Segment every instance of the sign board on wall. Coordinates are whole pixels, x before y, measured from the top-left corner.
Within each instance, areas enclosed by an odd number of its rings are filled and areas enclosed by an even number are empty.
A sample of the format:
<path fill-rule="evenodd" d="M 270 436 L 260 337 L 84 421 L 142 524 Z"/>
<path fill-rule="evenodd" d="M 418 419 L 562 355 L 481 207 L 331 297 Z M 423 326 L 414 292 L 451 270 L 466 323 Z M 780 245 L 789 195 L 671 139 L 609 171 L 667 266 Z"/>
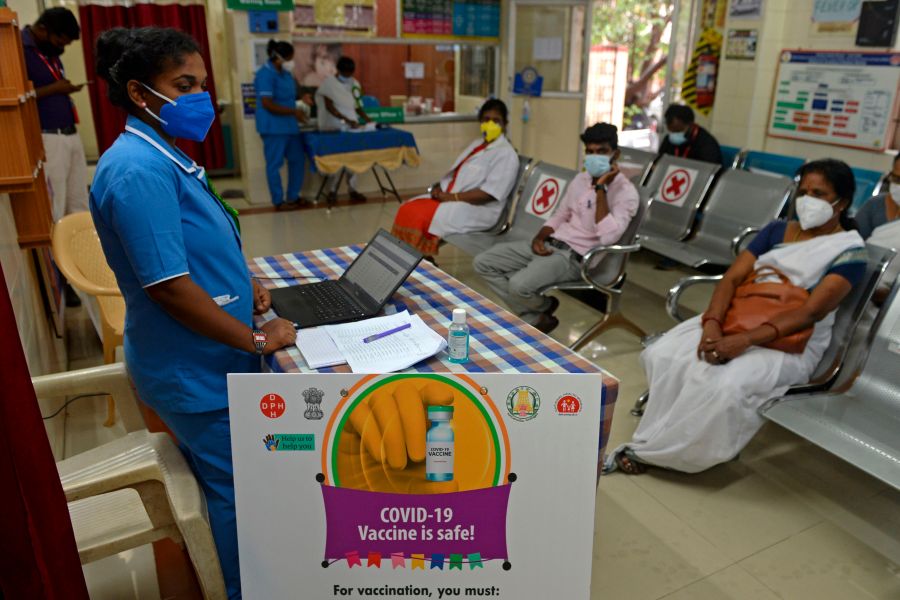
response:
<path fill-rule="evenodd" d="M 293 9 L 293 0 L 227 0 L 227 8 L 233 10 L 254 11 L 258 10 L 275 11 L 289 11 Z"/>
<path fill-rule="evenodd" d="M 814 0 L 812 19 L 815 26 L 816 31 L 823 33 L 851 31 L 859 18 L 862 4 L 862 0 Z"/>
<path fill-rule="evenodd" d="M 375 0 L 296 0 L 294 4 L 293 19 L 295 31 L 308 35 L 334 36 L 347 35 L 360 35 L 369 36 L 375 34 L 376 26 L 376 12 L 377 8 Z"/>
<path fill-rule="evenodd" d="M 401 0 L 401 29 L 403 37 L 436 37 L 441 38 L 462 37 L 499 39 L 500 31 L 500 0 Z"/>
<path fill-rule="evenodd" d="M 332 598 L 437 598 L 442 597 L 557 598 L 588 600 L 590 584 L 597 459 L 603 389 L 601 374 L 408 374 L 386 375 L 334 374 L 230 375 L 228 383 L 243 597 L 248 598 L 295 598 L 301 589 L 303 597 L 325 600 Z"/>
<path fill-rule="evenodd" d="M 757 29 L 729 29 L 727 35 L 727 41 L 725 54 L 727 59 L 736 60 L 754 60 L 756 56 L 758 33 Z"/>
<path fill-rule="evenodd" d="M 782 53 L 777 75 L 775 93 L 768 131 L 769 136 L 832 144 L 876 151 L 884 151 L 893 132 L 889 130 L 894 115 L 898 84 L 900 80 L 900 53 L 832 52 L 817 52 L 785 49 Z"/>

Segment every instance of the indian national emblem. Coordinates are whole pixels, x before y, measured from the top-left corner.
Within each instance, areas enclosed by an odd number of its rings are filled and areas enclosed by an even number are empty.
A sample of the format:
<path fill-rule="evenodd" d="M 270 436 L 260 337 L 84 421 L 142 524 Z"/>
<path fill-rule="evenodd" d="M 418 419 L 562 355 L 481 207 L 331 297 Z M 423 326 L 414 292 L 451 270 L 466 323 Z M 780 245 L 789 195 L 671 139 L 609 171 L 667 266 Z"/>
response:
<path fill-rule="evenodd" d="M 319 420 L 323 418 L 324 414 L 320 406 L 324 395 L 323 391 L 316 388 L 310 388 L 302 392 L 302 395 L 307 406 L 306 410 L 304 412 L 304 417 L 308 420 Z"/>

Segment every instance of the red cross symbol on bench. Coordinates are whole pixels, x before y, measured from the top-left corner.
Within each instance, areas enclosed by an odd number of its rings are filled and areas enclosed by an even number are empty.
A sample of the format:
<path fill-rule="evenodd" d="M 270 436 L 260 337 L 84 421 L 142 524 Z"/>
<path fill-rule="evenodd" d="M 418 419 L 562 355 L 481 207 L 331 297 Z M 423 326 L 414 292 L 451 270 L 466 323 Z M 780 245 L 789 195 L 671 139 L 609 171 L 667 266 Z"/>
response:
<path fill-rule="evenodd" d="M 542 215 L 552 209 L 558 199 L 559 193 L 559 184 L 556 179 L 548 178 L 536 189 L 532 198 L 532 210 L 537 215 Z"/>
<path fill-rule="evenodd" d="M 666 190 L 666 194 L 677 197 L 681 194 L 681 189 L 683 185 L 687 183 L 687 178 L 678 176 L 673 176 L 670 180 L 670 185 Z"/>
<path fill-rule="evenodd" d="M 671 203 L 679 202 L 689 191 L 691 186 L 691 174 L 687 171 L 683 169 L 677 169 L 669 173 L 663 181 L 661 198 L 666 202 Z"/>
<path fill-rule="evenodd" d="M 550 199 L 554 196 L 555 190 L 552 186 L 544 184 L 540 191 L 540 197 L 535 201 L 540 207 L 545 208 L 550 204 Z"/>

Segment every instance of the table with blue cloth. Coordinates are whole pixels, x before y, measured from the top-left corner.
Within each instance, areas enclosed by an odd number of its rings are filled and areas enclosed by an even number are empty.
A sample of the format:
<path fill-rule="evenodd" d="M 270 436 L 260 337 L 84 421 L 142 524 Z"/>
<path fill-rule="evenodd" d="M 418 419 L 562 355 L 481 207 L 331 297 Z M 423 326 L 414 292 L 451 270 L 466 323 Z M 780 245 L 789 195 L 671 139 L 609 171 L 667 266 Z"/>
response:
<path fill-rule="evenodd" d="M 414 136 L 409 132 L 389 127 L 385 127 L 370 131 L 346 131 L 312 132 L 304 133 L 304 147 L 314 172 L 326 175 L 340 174 L 341 180 L 346 170 L 359 174 L 372 170 L 383 196 L 389 192 L 402 201 L 388 172 L 403 165 L 418 167 L 420 159 Z M 377 166 L 383 171 L 387 186 L 383 184 L 378 172 Z M 324 179 L 315 198 L 322 196 L 325 183 Z"/>
<path fill-rule="evenodd" d="M 409 368 L 403 372 L 534 373 L 603 373 L 601 425 L 598 458 L 598 477 L 611 428 L 619 384 L 617 379 L 559 342 L 528 325 L 515 316 L 430 263 L 422 261 L 392 297 L 385 308 L 386 315 L 406 310 L 419 316 L 434 331 L 445 337 L 453 308 L 466 307 L 471 335 L 469 360 L 463 364 L 450 363 L 448 352 L 442 352 Z M 363 248 L 358 245 L 255 258 L 248 262 L 251 275 L 268 289 L 306 283 L 317 280 L 338 278 Z M 351 372 L 347 364 L 315 370 L 310 369 L 297 346 L 289 346 L 267 356 L 267 367 L 276 373 L 344 373 Z M 274 317 L 274 310 L 257 319 L 257 324 Z"/>

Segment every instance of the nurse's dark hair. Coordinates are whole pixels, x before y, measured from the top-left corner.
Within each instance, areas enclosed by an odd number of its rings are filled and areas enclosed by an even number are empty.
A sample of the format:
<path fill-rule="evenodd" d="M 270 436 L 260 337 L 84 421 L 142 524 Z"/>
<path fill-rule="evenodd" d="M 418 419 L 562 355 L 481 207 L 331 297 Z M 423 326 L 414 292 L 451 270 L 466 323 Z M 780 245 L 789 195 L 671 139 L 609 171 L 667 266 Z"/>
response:
<path fill-rule="evenodd" d="M 283 41 L 278 41 L 270 39 L 267 45 L 267 53 L 269 58 L 275 58 L 276 54 L 281 58 L 285 60 L 290 60 L 294 54 L 294 47 L 289 42 Z"/>
<path fill-rule="evenodd" d="M 818 159 L 804 164 L 797 170 L 797 178 L 799 182 L 806 174 L 814 173 L 820 175 L 832 186 L 839 199 L 847 201 L 840 215 L 840 224 L 845 230 L 857 229 L 856 223 L 848 214 L 849 209 L 852 205 L 856 189 L 855 177 L 851 168 L 845 162 L 835 159 Z"/>
<path fill-rule="evenodd" d="M 355 61 L 348 56 L 340 56 L 336 64 L 336 68 L 339 73 L 354 73 L 356 68 Z"/>
<path fill-rule="evenodd" d="M 487 111 L 497 111 L 501 115 L 504 122 L 508 122 L 508 109 L 506 105 L 502 100 L 491 98 L 486 101 L 480 108 L 478 114 L 479 121 Z"/>
<path fill-rule="evenodd" d="M 186 56 L 201 51 L 194 37 L 174 28 L 145 27 L 133 29 L 116 28 L 105 31 L 96 39 L 96 73 L 108 83 L 107 90 L 110 103 L 129 111 L 135 108 L 127 93 L 127 84 L 131 79 L 149 85 L 154 78 L 169 68 L 183 64 Z"/>

